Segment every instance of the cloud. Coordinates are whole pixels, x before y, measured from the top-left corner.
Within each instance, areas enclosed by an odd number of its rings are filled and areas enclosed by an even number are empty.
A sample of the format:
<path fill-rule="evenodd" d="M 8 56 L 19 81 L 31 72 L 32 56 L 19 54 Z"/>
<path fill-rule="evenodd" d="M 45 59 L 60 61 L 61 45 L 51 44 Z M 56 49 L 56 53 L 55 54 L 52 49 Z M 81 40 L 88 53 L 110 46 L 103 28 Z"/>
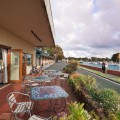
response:
<path fill-rule="evenodd" d="M 55 40 L 56 44 L 60 45 L 63 49 L 65 51 L 65 55 L 67 55 L 65 50 L 69 50 L 69 54 L 70 56 L 79 57 L 84 56 L 88 57 L 96 55 L 97 56 L 101 56 L 111 57 L 114 53 L 119 51 L 120 53 L 120 22 L 119 24 L 120 18 L 120 9 L 119 4 L 120 6 L 120 0 L 70 0 L 61 0 L 57 1 L 55 0 L 51 0 L 52 11 L 53 15 L 53 19 L 55 26 L 56 37 Z"/>

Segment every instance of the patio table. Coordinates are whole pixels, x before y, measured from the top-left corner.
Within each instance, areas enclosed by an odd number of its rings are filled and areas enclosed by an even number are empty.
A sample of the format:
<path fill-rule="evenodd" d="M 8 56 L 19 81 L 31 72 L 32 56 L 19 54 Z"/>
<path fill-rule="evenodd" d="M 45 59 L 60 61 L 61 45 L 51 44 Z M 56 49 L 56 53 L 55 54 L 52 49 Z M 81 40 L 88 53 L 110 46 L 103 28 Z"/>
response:
<path fill-rule="evenodd" d="M 63 75 L 65 74 L 60 71 L 56 70 L 45 70 L 45 74 L 46 73 L 49 75 L 58 77 L 62 75 Z"/>
<path fill-rule="evenodd" d="M 44 76 L 39 76 L 31 80 L 38 83 L 40 84 L 38 85 L 42 85 L 43 82 L 47 82 L 47 83 L 54 79 L 54 77 L 49 77 L 46 75 L 42 75 Z"/>
<path fill-rule="evenodd" d="M 41 87 L 35 87 L 31 88 L 30 93 L 31 99 L 35 101 L 35 107 L 37 110 L 35 111 L 39 111 L 39 101 L 44 100 L 49 100 L 50 104 L 51 107 L 49 108 L 53 108 L 54 112 L 58 111 L 58 110 L 62 109 L 64 110 L 66 106 L 66 98 L 69 96 L 68 93 L 59 86 L 43 86 Z M 58 106 L 58 100 L 61 100 L 60 104 Z M 53 99 L 54 101 L 54 102 L 52 101 Z"/>

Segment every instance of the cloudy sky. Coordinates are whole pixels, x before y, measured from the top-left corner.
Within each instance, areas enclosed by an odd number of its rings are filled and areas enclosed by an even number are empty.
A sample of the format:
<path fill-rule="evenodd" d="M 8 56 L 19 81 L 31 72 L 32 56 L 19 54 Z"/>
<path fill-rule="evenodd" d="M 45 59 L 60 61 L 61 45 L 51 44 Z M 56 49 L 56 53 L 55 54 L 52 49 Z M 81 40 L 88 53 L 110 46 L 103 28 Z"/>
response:
<path fill-rule="evenodd" d="M 94 57 L 92 56 L 99 57 L 111 57 L 113 53 L 120 52 L 120 0 L 51 0 L 51 5 L 55 30 L 56 37 L 55 38 L 55 43 L 60 46 L 63 50 L 66 57 L 70 56 L 77 57 Z"/>

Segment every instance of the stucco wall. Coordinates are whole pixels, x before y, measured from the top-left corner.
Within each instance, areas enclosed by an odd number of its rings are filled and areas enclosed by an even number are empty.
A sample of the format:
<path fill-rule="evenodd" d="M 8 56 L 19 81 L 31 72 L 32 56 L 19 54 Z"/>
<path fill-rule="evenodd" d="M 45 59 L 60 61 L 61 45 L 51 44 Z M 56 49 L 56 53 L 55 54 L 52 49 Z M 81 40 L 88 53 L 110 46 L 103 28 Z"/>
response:
<path fill-rule="evenodd" d="M 33 54 L 33 64 L 35 64 L 35 51 L 34 46 L 33 46 L 29 43 L 22 39 L 12 34 L 11 33 L 4 30 L 0 28 L 0 44 L 12 47 L 12 49 L 23 49 L 24 54 L 25 53 L 28 53 Z"/>

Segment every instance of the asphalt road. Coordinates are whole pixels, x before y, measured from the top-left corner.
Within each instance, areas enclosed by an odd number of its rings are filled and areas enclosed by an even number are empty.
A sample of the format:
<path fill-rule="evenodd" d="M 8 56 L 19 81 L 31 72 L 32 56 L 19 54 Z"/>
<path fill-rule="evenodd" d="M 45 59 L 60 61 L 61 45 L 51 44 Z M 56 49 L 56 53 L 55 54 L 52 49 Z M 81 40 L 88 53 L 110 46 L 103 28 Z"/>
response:
<path fill-rule="evenodd" d="M 57 70 L 62 71 L 64 67 L 69 63 L 65 62 L 62 62 L 58 63 L 58 62 L 54 64 L 47 68 L 46 70 Z"/>
<path fill-rule="evenodd" d="M 112 89 L 116 91 L 120 94 L 120 84 L 113 82 L 105 78 L 99 76 L 90 72 L 80 68 L 78 68 L 77 72 L 78 72 L 84 75 L 88 75 L 92 76 L 96 79 L 97 85 L 98 87 L 104 89 L 102 88 L 107 88 Z"/>
<path fill-rule="evenodd" d="M 98 87 L 103 89 L 104 88 L 108 88 L 112 89 L 116 91 L 120 94 L 120 84 L 115 83 L 110 81 L 107 79 L 101 77 L 90 72 L 80 68 L 78 68 L 77 72 L 78 72 L 84 75 L 88 75 L 92 76 L 96 79 L 97 85 Z M 47 69 L 58 70 L 62 71 L 63 69 L 67 64 L 66 62 L 59 62 L 61 63 L 56 63 L 47 68 Z"/>

